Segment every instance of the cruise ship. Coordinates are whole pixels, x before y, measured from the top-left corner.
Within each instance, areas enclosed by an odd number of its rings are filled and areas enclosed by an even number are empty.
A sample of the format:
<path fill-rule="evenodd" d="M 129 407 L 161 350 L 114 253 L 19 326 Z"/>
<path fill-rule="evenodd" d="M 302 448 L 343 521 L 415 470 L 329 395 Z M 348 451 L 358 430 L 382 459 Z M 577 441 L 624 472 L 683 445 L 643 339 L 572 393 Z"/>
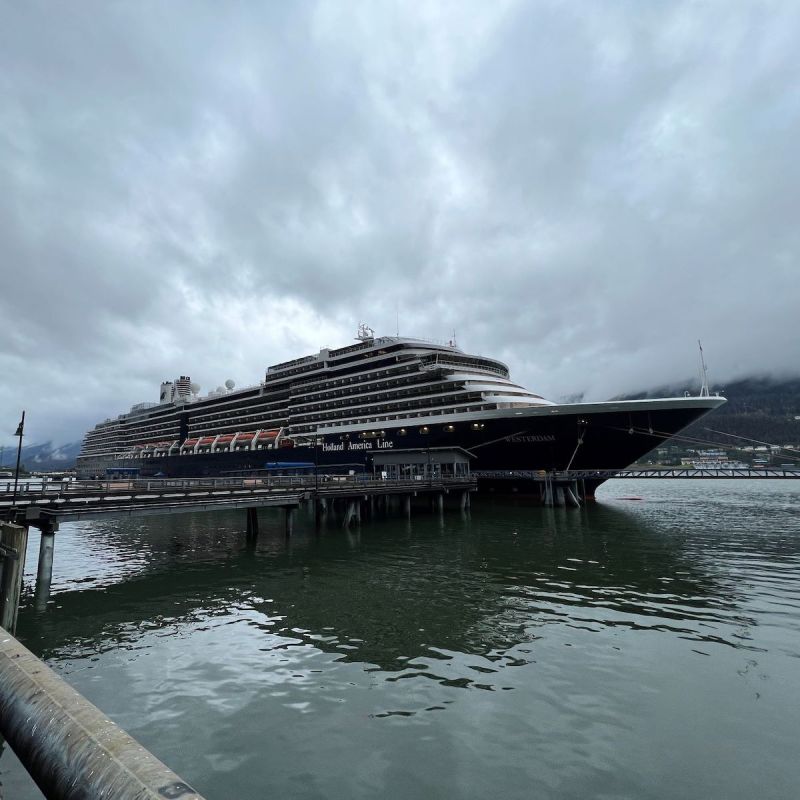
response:
<path fill-rule="evenodd" d="M 78 478 L 100 478 L 128 473 L 144 477 L 190 477 L 258 474 L 314 468 L 317 472 L 375 472 L 382 453 L 426 453 L 456 450 L 466 455 L 473 472 L 622 469 L 726 400 L 710 396 L 563 404 L 553 403 L 513 381 L 504 362 L 464 352 L 455 342 L 439 343 L 398 336 L 378 336 L 362 323 L 355 344 L 337 349 L 322 348 L 318 353 L 270 366 L 259 384 L 237 389 L 231 381 L 202 397 L 188 375 L 161 384 L 159 402 L 137 404 L 128 412 L 102 422 L 86 434 L 77 463 Z"/>

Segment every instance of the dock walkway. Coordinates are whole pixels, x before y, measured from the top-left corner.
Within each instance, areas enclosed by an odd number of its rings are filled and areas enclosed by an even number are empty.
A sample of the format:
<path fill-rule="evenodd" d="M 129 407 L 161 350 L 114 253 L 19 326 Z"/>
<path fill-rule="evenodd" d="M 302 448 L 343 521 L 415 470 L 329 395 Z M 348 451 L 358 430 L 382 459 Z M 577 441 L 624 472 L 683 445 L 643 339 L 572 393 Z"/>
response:
<path fill-rule="evenodd" d="M 403 495 L 429 494 L 434 495 L 473 491 L 476 487 L 475 479 L 441 477 L 416 480 L 363 478 L 356 476 L 329 478 L 310 476 L 275 476 L 267 478 L 146 479 L 68 482 L 28 482 L 18 487 L 14 513 L 15 519 L 36 527 L 46 527 L 48 522 L 94 519 L 109 515 L 135 516 L 244 508 L 276 507 L 292 511 L 304 500 L 317 500 L 325 505 L 332 500 L 351 500 Z M 0 485 L 0 515 L 11 515 L 13 484 Z"/>

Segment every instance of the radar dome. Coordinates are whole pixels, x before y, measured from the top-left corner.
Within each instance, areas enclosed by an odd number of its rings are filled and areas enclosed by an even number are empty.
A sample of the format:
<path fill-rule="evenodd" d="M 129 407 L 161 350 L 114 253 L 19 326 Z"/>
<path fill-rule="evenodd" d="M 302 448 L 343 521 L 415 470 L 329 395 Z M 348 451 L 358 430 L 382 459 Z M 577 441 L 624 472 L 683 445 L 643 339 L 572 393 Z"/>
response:
<path fill-rule="evenodd" d="M 194 382 L 190 384 L 190 389 L 193 394 L 195 394 L 199 393 L 200 389 L 200 385 Z"/>
<path fill-rule="evenodd" d="M 225 382 L 225 386 L 229 391 L 233 389 L 235 386 L 235 381 L 229 378 Z"/>
<path fill-rule="evenodd" d="M 218 386 L 215 390 L 215 393 L 219 394 L 223 394 L 224 392 L 224 390 L 222 386 Z"/>

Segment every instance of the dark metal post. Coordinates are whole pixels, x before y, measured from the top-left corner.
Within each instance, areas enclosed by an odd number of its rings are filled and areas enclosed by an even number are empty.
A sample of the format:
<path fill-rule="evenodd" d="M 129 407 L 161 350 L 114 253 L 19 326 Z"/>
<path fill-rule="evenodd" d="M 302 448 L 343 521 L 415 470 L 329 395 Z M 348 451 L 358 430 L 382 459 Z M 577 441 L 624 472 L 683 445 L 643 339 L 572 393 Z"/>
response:
<path fill-rule="evenodd" d="M 318 458 L 318 450 L 319 440 L 318 436 L 315 431 L 314 458 L 314 465 L 315 487 L 315 503 L 316 501 L 316 495 L 319 491 Z"/>
<path fill-rule="evenodd" d="M 319 488 L 318 459 L 318 454 L 319 438 L 315 429 L 314 446 L 314 464 L 315 490 L 313 500 L 315 527 L 319 529 L 320 523 L 320 511 Z"/>

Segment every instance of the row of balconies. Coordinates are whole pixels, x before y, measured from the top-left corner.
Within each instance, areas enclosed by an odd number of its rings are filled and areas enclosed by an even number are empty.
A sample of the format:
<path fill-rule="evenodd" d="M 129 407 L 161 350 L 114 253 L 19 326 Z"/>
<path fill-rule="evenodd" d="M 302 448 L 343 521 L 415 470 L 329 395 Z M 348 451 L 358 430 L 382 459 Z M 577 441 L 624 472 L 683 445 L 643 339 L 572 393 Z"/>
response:
<path fill-rule="evenodd" d="M 494 404 L 487 404 L 483 405 L 469 405 L 445 406 L 430 408 L 423 411 L 419 410 L 412 413 L 404 413 L 388 414 L 372 417 L 353 418 L 335 421 L 322 427 L 336 428 L 353 425 L 377 423 L 410 419 L 414 419 L 422 415 L 427 416 L 435 416 L 483 411 L 494 409 Z M 296 427 L 292 425 L 292 431 L 303 432 L 314 430 L 319 426 L 307 425 Z"/>
<path fill-rule="evenodd" d="M 481 398 L 480 394 L 452 393 L 447 393 L 443 393 L 419 395 L 400 402 L 368 403 L 342 408 L 338 410 L 327 410 L 323 413 L 295 415 L 291 417 L 292 425 L 308 422 L 336 420 L 348 417 L 358 417 L 366 411 L 369 415 L 405 411 L 417 414 L 428 411 L 429 407 L 460 405 L 471 403 L 480 402 Z"/>

